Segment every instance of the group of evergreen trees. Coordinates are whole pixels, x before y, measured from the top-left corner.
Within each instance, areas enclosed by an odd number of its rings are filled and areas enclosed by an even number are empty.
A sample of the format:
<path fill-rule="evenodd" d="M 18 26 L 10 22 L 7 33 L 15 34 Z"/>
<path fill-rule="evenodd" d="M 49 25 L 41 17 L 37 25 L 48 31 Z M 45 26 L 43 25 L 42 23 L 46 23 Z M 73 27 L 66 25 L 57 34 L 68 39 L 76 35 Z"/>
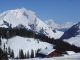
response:
<path fill-rule="evenodd" d="M 6 50 L 5 53 L 0 47 L 0 60 L 4 60 L 2 59 L 7 60 L 8 60 L 7 54 Z"/>
<path fill-rule="evenodd" d="M 20 51 L 19 49 L 19 57 L 16 57 L 16 59 L 25 59 L 38 57 L 38 53 L 40 50 L 41 49 L 37 49 L 37 51 L 35 51 L 32 49 L 30 54 L 29 51 L 27 53 L 23 53 L 25 52 L 21 49 Z"/>
<path fill-rule="evenodd" d="M 28 37 L 33 37 L 34 32 L 33 31 L 21 28 L 14 28 L 8 29 L 10 28 L 4 28 L 0 27 L 0 37 L 8 39 L 9 38 L 11 38 L 17 35 L 17 36 Z"/>
<path fill-rule="evenodd" d="M 8 47 L 5 47 L 5 42 L 2 49 L 1 47 L 2 45 L 2 41 L 0 37 L 0 60 L 8 60 L 8 58 L 14 58 L 14 51 L 9 48 L 11 47 L 6 48 Z"/>
<path fill-rule="evenodd" d="M 63 52 L 64 51 L 71 51 L 80 52 L 80 47 L 78 47 L 74 45 L 68 44 L 70 43 L 64 42 L 64 41 L 59 39 L 49 38 L 49 37 L 42 34 L 35 34 L 33 31 L 21 28 L 10 28 L 12 29 L 4 28 L 0 28 L 0 37 L 5 38 L 8 40 L 8 39 L 13 37 L 17 35 L 18 36 L 26 37 L 30 38 L 35 38 L 36 40 L 40 40 L 44 42 L 47 42 L 56 46 L 52 47 L 58 50 Z M 32 55 L 31 56 L 27 55 L 30 53 L 28 52 L 27 54 L 23 54 L 23 50 L 18 51 L 20 52 L 19 55 L 19 57 L 17 57 L 22 59 L 23 58 L 31 58 L 29 57 L 33 58 L 34 56 L 33 57 L 34 52 L 30 54 Z M 11 52 L 10 53 L 8 52 L 4 53 L 6 54 L 6 53 L 10 54 L 11 57 L 14 58 L 14 54 L 13 49 L 12 51 L 9 47 L 8 50 L 9 51 L 10 49 Z M 1 49 L 0 51 L 1 53 L 2 51 L 1 56 L 5 55 L 3 54 L 3 50 L 0 48 Z M 1 44 L 1 38 L 0 40 L 0 46 Z M 5 45 L 4 43 L 4 47 L 5 49 Z M 35 57 L 37 55 L 36 53 Z M 34 36 L 35 36 L 36 37 L 34 37 Z M 39 41 L 38 42 L 39 44 Z M 6 48 L 6 50 L 7 50 L 7 49 Z M 33 50 L 32 49 L 32 51 L 33 51 Z"/>
<path fill-rule="evenodd" d="M 14 51 L 13 50 L 9 50 L 8 52 L 7 48 L 5 49 L 0 48 L 0 60 L 8 60 L 8 58 L 14 58 Z"/>

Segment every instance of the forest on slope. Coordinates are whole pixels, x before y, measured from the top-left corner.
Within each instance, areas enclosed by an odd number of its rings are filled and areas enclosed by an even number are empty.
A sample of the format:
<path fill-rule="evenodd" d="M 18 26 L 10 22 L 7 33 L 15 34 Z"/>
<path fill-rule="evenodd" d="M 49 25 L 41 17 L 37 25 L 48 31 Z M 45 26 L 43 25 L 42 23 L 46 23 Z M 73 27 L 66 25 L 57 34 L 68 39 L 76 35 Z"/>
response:
<path fill-rule="evenodd" d="M 7 40 L 13 37 L 18 36 L 25 37 L 38 39 L 44 42 L 47 42 L 51 44 L 55 45 L 53 48 L 58 50 L 62 52 L 69 51 L 80 52 L 80 47 L 78 47 L 74 45 L 72 45 L 68 43 L 63 41 L 63 40 L 51 38 L 42 34 L 35 34 L 35 32 L 30 30 L 28 30 L 21 28 L 9 28 L 11 29 L 7 28 L 0 28 L 0 46 L 1 44 L 1 38 L 6 38 Z M 4 50 L 3 52 L 1 48 L 0 49 L 0 54 L 1 52 L 0 56 L 4 56 L 5 53 L 5 59 L 7 59 L 6 54 L 7 56 L 7 54 L 6 50 L 4 54 L 3 55 Z M 13 50 L 11 56 L 14 57 L 13 54 L 14 53 Z M 22 53 L 23 53 L 21 49 L 20 51 Z M 38 49 L 37 53 L 39 51 Z M 38 42 L 39 44 L 39 41 Z M 33 55 L 33 52 L 32 53 Z M 36 56 L 37 56 L 37 55 L 36 54 Z M 32 55 L 32 57 L 33 57 L 33 56 Z"/>

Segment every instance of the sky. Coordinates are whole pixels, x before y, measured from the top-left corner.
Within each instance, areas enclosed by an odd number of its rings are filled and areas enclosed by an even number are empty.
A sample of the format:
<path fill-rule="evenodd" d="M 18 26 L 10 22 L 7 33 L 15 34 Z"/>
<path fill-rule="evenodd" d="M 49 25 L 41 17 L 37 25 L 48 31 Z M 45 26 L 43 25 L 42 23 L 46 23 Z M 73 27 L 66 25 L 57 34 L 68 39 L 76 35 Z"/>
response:
<path fill-rule="evenodd" d="M 28 10 L 31 10 L 35 12 L 36 16 L 40 19 L 44 21 L 47 20 L 52 19 L 56 22 L 62 23 L 65 22 L 79 22 L 80 20 L 80 0 L 0 0 L 0 13 L 1 13 L 7 10 L 15 9 L 24 7 L 25 8 Z"/>

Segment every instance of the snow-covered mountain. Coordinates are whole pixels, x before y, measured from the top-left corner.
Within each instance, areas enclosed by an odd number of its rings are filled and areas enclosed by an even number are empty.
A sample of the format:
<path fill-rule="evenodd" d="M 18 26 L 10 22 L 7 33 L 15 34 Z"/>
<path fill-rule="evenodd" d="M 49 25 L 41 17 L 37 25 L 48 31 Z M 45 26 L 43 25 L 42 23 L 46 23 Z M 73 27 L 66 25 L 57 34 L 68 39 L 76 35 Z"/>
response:
<path fill-rule="evenodd" d="M 65 32 L 67 30 L 75 24 L 77 23 L 68 22 L 62 23 L 57 23 L 53 20 L 52 19 L 44 21 L 47 25 L 50 25 L 48 26 L 54 30 L 55 29 Z"/>
<path fill-rule="evenodd" d="M 63 40 L 69 43 L 72 44 L 73 44 L 79 47 L 80 47 L 80 22 L 78 22 L 78 23 L 74 25 L 69 29 L 65 32 L 61 38 L 61 39 L 65 39 Z"/>
<path fill-rule="evenodd" d="M 62 35 L 61 39 L 68 39 L 72 37 L 77 37 L 75 36 L 80 35 L 80 22 L 78 22 L 78 23 L 74 25 L 69 29 Z"/>
<path fill-rule="evenodd" d="M 50 28 L 54 29 L 58 28 L 58 25 L 60 25 L 53 20 L 52 19 L 44 21 L 47 25 L 49 25 Z"/>
<path fill-rule="evenodd" d="M 20 28 L 26 28 L 28 30 L 34 30 L 35 25 L 36 27 L 36 32 L 39 33 L 44 34 L 51 37 L 55 38 L 60 38 L 62 36 L 63 32 L 58 32 L 57 34 L 57 30 L 56 29 L 56 33 L 51 30 L 53 29 L 49 28 L 50 27 L 38 18 L 36 17 L 35 12 L 34 12 L 30 10 L 26 10 L 25 8 L 20 8 L 22 9 L 18 9 L 10 10 L 6 11 L 0 14 L 0 27 L 11 28 L 17 27 Z M 36 22 L 33 21 L 36 20 Z M 36 24 L 37 25 L 34 24 L 35 22 Z M 59 36 L 59 34 L 60 34 L 60 35 Z M 58 34 L 58 37 L 57 36 Z"/>

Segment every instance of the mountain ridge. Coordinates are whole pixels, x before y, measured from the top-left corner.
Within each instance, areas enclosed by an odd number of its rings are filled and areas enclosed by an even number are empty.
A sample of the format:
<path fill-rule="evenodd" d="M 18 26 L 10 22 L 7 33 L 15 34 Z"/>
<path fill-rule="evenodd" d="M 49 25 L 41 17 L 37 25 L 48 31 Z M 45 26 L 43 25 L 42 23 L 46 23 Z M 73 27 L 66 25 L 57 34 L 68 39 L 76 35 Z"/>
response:
<path fill-rule="evenodd" d="M 59 23 L 56 22 L 52 19 L 44 21 L 48 26 L 49 24 L 49 28 L 50 27 L 54 30 L 55 29 L 65 32 L 67 30 L 75 24 L 77 24 L 72 22 Z"/>
<path fill-rule="evenodd" d="M 78 23 L 74 25 L 69 29 L 62 35 L 61 39 L 68 39 L 72 37 L 77 37 L 75 36 L 80 35 L 80 22 L 78 22 Z"/>

